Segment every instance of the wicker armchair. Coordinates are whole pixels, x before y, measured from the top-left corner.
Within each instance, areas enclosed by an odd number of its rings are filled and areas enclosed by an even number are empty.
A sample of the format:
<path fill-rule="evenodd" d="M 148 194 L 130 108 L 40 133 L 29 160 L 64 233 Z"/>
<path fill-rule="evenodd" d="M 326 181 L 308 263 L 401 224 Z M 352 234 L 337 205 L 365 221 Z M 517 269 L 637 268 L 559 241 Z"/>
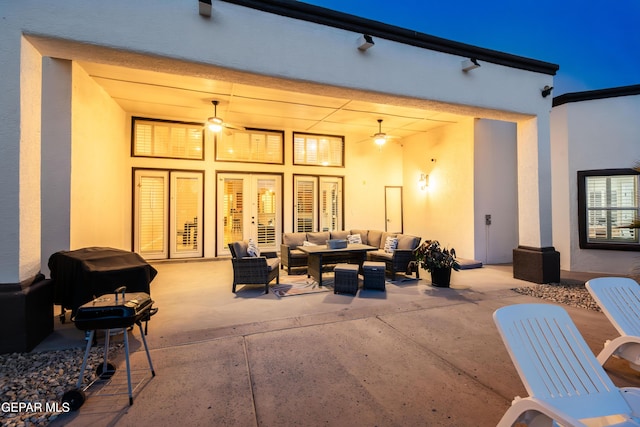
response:
<path fill-rule="evenodd" d="M 390 275 L 394 281 L 398 272 L 409 274 L 416 273 L 416 278 L 419 278 L 419 269 L 415 261 L 415 252 L 422 238 L 406 235 L 399 239 L 397 249 L 391 253 L 387 253 L 383 250 L 370 252 L 367 256 L 370 261 L 384 262 L 386 267 L 385 269 Z"/>
<path fill-rule="evenodd" d="M 259 257 L 252 257 L 247 254 L 248 243 L 244 241 L 236 242 L 227 244 L 232 254 L 232 265 L 234 274 L 232 292 L 235 293 L 237 284 L 250 285 L 265 285 L 265 293 L 269 293 L 269 284 L 275 277 L 277 285 L 279 282 L 279 267 L 280 261 L 275 252 L 261 254 Z"/>

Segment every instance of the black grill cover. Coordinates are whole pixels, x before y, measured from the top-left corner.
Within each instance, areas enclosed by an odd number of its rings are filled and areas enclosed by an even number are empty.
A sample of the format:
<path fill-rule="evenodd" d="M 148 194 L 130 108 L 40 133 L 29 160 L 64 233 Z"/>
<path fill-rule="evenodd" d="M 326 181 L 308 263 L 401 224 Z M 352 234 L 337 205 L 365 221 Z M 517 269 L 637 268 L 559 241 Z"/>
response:
<path fill-rule="evenodd" d="M 64 309 L 72 309 L 72 314 L 76 313 L 77 308 L 98 296 L 110 293 L 122 286 L 126 286 L 127 292 L 142 292 L 150 294 L 150 284 L 158 272 L 139 255 L 133 252 L 104 247 L 89 247 L 72 251 L 62 251 L 54 253 L 49 259 L 48 264 L 54 284 L 54 304 L 61 305 Z"/>

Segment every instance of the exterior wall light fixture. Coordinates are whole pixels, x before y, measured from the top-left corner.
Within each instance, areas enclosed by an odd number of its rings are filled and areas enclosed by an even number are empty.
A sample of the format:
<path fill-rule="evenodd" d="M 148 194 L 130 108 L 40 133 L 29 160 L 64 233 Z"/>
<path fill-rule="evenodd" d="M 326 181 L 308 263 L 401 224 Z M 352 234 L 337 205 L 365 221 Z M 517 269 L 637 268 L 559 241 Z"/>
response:
<path fill-rule="evenodd" d="M 359 50 L 363 52 L 367 50 L 375 44 L 371 36 L 366 34 L 361 35 L 358 39 L 357 45 Z"/>
<path fill-rule="evenodd" d="M 425 191 L 428 187 L 429 183 L 429 176 L 423 173 L 422 173 L 418 182 L 419 187 L 421 191 Z"/>
<path fill-rule="evenodd" d="M 463 72 L 467 72 L 480 67 L 481 66 L 475 58 L 471 58 L 462 61 L 462 70 Z"/>
<path fill-rule="evenodd" d="M 199 0 L 199 14 L 204 17 L 210 17 L 212 13 L 212 5 L 211 0 Z"/>

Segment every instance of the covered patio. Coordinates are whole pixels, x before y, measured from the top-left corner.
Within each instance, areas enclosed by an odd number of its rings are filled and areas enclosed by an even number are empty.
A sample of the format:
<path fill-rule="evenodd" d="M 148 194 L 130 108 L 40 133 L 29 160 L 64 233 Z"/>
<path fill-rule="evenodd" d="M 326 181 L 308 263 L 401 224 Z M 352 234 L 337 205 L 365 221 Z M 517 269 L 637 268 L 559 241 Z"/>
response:
<path fill-rule="evenodd" d="M 527 394 L 500 339 L 491 316 L 496 309 L 505 305 L 545 301 L 511 290 L 531 283 L 513 278 L 510 265 L 493 265 L 453 273 L 451 289 L 431 287 L 428 275 L 418 281 L 387 283 L 386 292 L 360 290 L 355 297 L 331 292 L 278 298 L 274 293 L 264 294 L 263 286 L 240 288 L 236 294 L 231 293 L 232 270 L 229 260 L 154 263 L 159 272 L 152 284 L 151 294 L 160 312 L 150 320 L 148 341 L 157 375 L 134 393 L 135 405 L 129 406 L 126 396 L 90 396 L 78 412 L 59 416 L 51 425 L 139 425 L 141 419 L 150 424 L 165 425 L 188 419 L 190 425 L 309 425 L 495 426 L 515 396 Z M 603 342 L 617 333 L 601 312 L 566 306 L 594 353 L 600 350 Z M 68 323 L 63 325 L 56 321 L 56 330 L 37 350 L 84 345 L 83 334 Z M 640 377 L 623 362 L 614 359 L 605 365 L 617 386 L 640 385 Z M 131 335 L 136 352 L 132 353 L 133 368 L 145 368 L 146 361 L 138 332 Z M 592 276 L 563 272 L 564 280 L 582 281 Z M 124 364 L 120 356 L 116 375 L 124 375 Z"/>

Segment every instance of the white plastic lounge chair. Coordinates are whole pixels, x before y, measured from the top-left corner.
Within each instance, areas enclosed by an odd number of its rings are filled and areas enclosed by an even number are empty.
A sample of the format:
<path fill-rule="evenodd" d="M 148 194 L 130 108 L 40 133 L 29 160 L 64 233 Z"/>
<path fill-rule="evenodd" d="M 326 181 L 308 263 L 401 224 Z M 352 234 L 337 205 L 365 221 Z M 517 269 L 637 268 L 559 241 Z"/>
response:
<path fill-rule="evenodd" d="M 640 388 L 617 388 L 597 360 L 566 311 L 562 307 L 549 304 L 519 304 L 500 308 L 494 314 L 494 320 L 510 356 L 529 394 L 526 398 L 516 397 L 500 421 L 498 427 L 520 425 L 533 426 L 640 426 Z"/>
<path fill-rule="evenodd" d="M 612 355 L 629 361 L 632 369 L 640 370 L 640 285 L 632 279 L 619 277 L 604 277 L 590 280 L 586 283 L 586 287 L 603 312 L 617 330 L 621 336 L 605 342 L 604 347 L 597 357 L 602 366 Z"/>

